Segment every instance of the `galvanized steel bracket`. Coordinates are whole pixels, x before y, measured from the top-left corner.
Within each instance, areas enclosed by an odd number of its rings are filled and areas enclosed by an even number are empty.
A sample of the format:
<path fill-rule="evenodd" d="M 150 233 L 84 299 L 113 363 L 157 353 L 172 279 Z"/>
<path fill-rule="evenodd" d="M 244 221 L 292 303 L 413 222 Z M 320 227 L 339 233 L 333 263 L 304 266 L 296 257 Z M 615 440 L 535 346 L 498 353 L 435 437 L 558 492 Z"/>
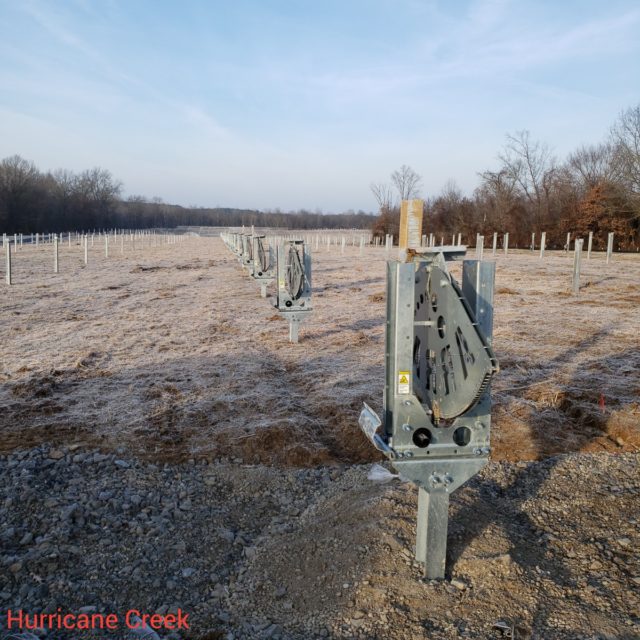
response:
<path fill-rule="evenodd" d="M 252 262 L 250 266 L 250 274 L 253 279 L 261 285 L 261 297 L 266 298 L 267 286 L 273 283 L 275 279 L 276 264 L 272 249 L 270 245 L 265 247 L 265 235 L 254 235 L 252 238 Z"/>
<path fill-rule="evenodd" d="M 275 307 L 288 320 L 290 329 L 290 342 L 298 343 L 298 331 L 300 323 L 306 319 L 312 310 L 311 303 L 311 256 L 305 243 L 301 240 L 286 240 L 277 247 L 277 279 Z"/>
<path fill-rule="evenodd" d="M 427 578 L 443 578 L 445 571 L 448 502 L 450 494 L 480 470 L 487 462 L 490 450 L 490 432 L 491 414 L 490 381 L 499 368 L 492 350 L 493 294 L 496 263 L 471 260 L 463 262 L 461 287 L 450 274 L 445 263 L 464 256 L 465 247 L 442 247 L 410 251 L 408 262 L 387 262 L 386 377 L 384 395 L 384 421 L 365 404 L 358 422 L 372 444 L 389 458 L 401 475 L 413 481 L 419 488 L 416 560 L 424 564 Z"/>

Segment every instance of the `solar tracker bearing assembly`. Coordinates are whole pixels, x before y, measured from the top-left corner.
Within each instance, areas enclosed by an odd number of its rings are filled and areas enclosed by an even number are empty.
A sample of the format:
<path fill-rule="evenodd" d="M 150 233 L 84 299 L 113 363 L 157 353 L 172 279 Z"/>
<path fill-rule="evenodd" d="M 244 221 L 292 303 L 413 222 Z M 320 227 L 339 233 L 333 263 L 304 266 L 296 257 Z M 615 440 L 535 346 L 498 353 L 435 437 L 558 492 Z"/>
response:
<path fill-rule="evenodd" d="M 249 234 L 240 234 L 241 249 L 240 260 L 242 266 L 248 270 L 250 270 L 253 262 L 253 251 L 252 236 Z"/>
<path fill-rule="evenodd" d="M 243 249 L 242 234 L 237 232 L 229 231 L 221 234 L 221 237 L 226 246 L 237 256 L 240 262 L 242 262 L 242 255 Z"/>
<path fill-rule="evenodd" d="M 493 299 L 495 263 L 469 260 L 463 262 L 461 286 L 449 273 L 446 263 L 464 256 L 464 247 L 440 247 L 411 251 L 408 262 L 387 262 L 387 308 L 384 416 L 383 421 L 365 404 L 358 422 L 371 442 L 390 459 L 400 474 L 419 486 L 416 560 L 424 564 L 426 578 L 444 578 L 449 497 L 451 493 L 478 472 L 487 463 L 490 451 L 491 402 L 490 381 L 499 368 L 492 349 Z"/>
<path fill-rule="evenodd" d="M 299 324 L 306 319 L 311 311 L 311 256 L 305 243 L 301 240 L 286 240 L 279 245 L 277 251 L 277 282 L 275 306 L 282 315 L 288 319 L 290 331 L 290 341 L 297 344 Z"/>
<path fill-rule="evenodd" d="M 249 268 L 250 274 L 261 286 L 261 297 L 266 298 L 267 286 L 274 282 L 276 266 L 271 246 L 266 246 L 266 240 L 264 235 L 252 235 L 252 262 Z"/>

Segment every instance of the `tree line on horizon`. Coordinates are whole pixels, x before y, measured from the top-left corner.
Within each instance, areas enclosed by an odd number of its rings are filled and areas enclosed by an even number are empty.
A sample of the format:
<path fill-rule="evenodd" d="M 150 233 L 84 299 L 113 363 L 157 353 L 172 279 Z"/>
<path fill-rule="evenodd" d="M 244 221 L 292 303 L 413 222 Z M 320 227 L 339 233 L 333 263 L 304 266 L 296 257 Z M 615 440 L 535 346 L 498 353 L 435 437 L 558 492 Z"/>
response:
<path fill-rule="evenodd" d="M 591 230 L 594 234 L 594 248 L 601 249 L 606 246 L 608 232 L 614 232 L 616 250 L 638 251 L 640 247 L 640 105 L 623 111 L 611 128 L 607 139 L 598 144 L 581 146 L 560 163 L 546 144 L 533 140 L 526 130 L 507 135 L 506 142 L 498 157 L 499 167 L 494 171 L 487 170 L 479 173 L 480 183 L 471 197 L 464 196 L 453 180 L 448 181 L 438 196 L 426 199 L 424 206 L 423 232 L 434 233 L 449 243 L 453 234 L 462 233 L 467 242 L 475 242 L 476 234 L 487 236 L 509 232 L 511 246 L 529 247 L 534 232 L 540 242 L 540 232 L 546 232 L 547 246 L 551 248 L 564 248 L 568 232 L 574 238 L 587 236 Z M 374 236 L 399 235 L 400 200 L 420 197 L 421 176 L 404 164 L 399 170 L 392 172 L 390 183 L 378 182 L 370 185 L 379 207 L 379 214 L 373 226 Z"/>
<path fill-rule="evenodd" d="M 509 233 L 511 246 L 529 246 L 532 233 L 546 232 L 549 248 L 563 248 L 568 231 L 574 238 L 594 232 L 594 248 L 604 248 L 607 232 L 614 231 L 616 249 L 636 251 L 640 248 L 640 105 L 621 112 L 604 142 L 579 147 L 560 163 L 547 145 L 532 139 L 528 130 L 509 134 L 500 155 L 498 169 L 479 172 L 480 183 L 470 198 L 464 195 L 453 180 L 448 181 L 439 195 L 425 200 L 424 231 L 447 238 L 460 232 L 468 243 L 478 234 Z M 160 199 L 137 196 L 122 198 L 122 185 L 107 169 L 95 168 L 77 173 L 62 169 L 51 172 L 40 172 L 34 163 L 15 155 L 0 161 L 0 231 L 7 234 L 119 228 L 130 229 L 211 226 L 230 227 L 251 226 L 304 229 L 329 228 L 372 229 L 375 236 L 398 235 L 401 200 L 420 197 L 421 177 L 406 164 L 391 174 L 391 183 L 372 183 L 371 189 L 378 204 L 377 218 L 363 211 L 332 214 L 303 210 L 286 212 L 225 208 L 184 207 L 165 203 Z"/>
<path fill-rule="evenodd" d="M 95 168 L 77 173 L 62 169 L 51 172 L 40 172 L 34 163 L 15 154 L 0 161 L 0 231 L 7 234 L 119 228 L 125 229 L 172 228 L 183 226 L 211 226 L 230 227 L 251 226 L 305 229 L 328 228 L 370 229 L 374 215 L 363 211 L 333 214 L 301 209 L 296 211 L 284 212 L 278 209 L 264 211 L 223 207 L 185 207 L 165 203 L 159 198 L 148 199 L 142 196 L 121 197 L 122 185 L 107 169 Z"/>

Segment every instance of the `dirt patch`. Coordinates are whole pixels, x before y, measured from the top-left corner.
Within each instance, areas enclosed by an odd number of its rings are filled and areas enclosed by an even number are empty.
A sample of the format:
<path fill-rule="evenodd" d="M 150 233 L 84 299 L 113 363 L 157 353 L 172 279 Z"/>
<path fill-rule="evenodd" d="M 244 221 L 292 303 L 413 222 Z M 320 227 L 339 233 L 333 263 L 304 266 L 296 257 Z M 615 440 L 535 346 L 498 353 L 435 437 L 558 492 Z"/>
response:
<path fill-rule="evenodd" d="M 335 458 L 324 444 L 316 439 L 308 430 L 301 430 L 294 425 L 285 423 L 281 425 L 270 425 L 247 434 L 239 435 L 235 431 L 227 430 L 220 433 L 217 439 L 217 447 L 221 456 L 238 457 L 247 463 L 256 464 L 272 464 L 274 460 L 281 464 L 288 466 L 301 467 L 314 466 L 330 463 Z"/>
<path fill-rule="evenodd" d="M 146 266 L 139 265 L 132 269 L 130 273 L 157 272 L 157 271 L 169 269 L 171 267 L 165 266 L 156 265 Z"/>
<path fill-rule="evenodd" d="M 44 376 L 35 376 L 24 382 L 17 383 L 11 386 L 11 392 L 15 397 L 33 399 L 38 398 L 47 397 L 52 395 L 57 385 L 57 380 L 53 375 L 49 374 Z"/>

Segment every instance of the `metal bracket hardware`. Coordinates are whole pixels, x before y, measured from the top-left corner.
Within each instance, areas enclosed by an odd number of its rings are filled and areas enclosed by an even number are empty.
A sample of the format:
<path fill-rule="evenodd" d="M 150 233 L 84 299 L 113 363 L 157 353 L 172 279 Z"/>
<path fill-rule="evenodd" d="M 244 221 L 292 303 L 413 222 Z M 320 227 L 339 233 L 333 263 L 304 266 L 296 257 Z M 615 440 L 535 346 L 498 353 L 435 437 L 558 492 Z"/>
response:
<path fill-rule="evenodd" d="M 290 330 L 290 342 L 297 343 L 299 326 L 308 316 L 312 309 L 311 304 L 311 256 L 303 240 L 286 240 L 277 247 L 277 281 L 275 306 L 282 315 L 288 319 Z"/>
<path fill-rule="evenodd" d="M 365 404 L 358 423 L 374 446 L 388 457 L 401 475 L 413 481 L 419 488 L 416 560 L 424 564 L 427 578 L 444 578 L 445 568 L 448 502 L 450 494 L 480 470 L 487 462 L 490 450 L 490 430 L 491 414 L 490 381 L 500 368 L 492 350 L 493 294 L 496 263 L 468 260 L 463 262 L 461 287 L 448 271 L 446 262 L 463 258 L 466 248 L 454 246 L 409 250 L 407 262 L 388 261 L 387 271 L 386 376 L 384 394 L 384 422 Z"/>
<path fill-rule="evenodd" d="M 267 286 L 273 283 L 275 276 L 275 270 L 276 266 L 271 246 L 265 247 L 265 235 L 254 235 L 252 238 L 252 262 L 250 266 L 250 274 L 261 287 L 261 297 L 266 298 Z"/>

